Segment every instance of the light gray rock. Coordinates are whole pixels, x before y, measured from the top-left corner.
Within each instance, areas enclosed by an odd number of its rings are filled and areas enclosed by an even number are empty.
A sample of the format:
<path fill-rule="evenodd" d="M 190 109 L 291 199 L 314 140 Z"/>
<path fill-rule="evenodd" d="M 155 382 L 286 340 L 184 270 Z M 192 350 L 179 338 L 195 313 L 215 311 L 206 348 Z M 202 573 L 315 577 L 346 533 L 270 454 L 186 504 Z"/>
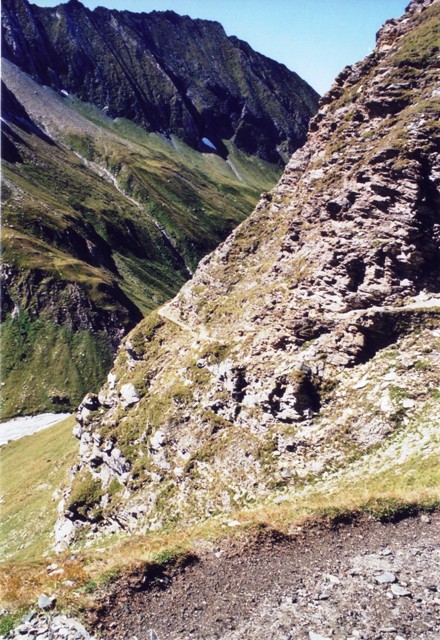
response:
<path fill-rule="evenodd" d="M 54 531 L 55 539 L 55 549 L 59 551 L 63 550 L 69 543 L 74 535 L 75 531 L 75 526 L 73 522 L 69 519 L 63 515 L 57 520 Z"/>
<path fill-rule="evenodd" d="M 331 640 L 328 636 L 324 636 L 320 634 L 316 633 L 312 631 L 309 631 L 309 639 L 312 640 Z"/>
<path fill-rule="evenodd" d="M 405 588 L 398 584 L 392 584 L 391 587 L 392 594 L 398 597 L 410 597 L 412 593 Z"/>
<path fill-rule="evenodd" d="M 165 440 L 165 436 L 163 432 L 164 431 L 158 430 L 151 436 L 150 441 L 150 443 L 152 447 L 156 450 L 160 448 L 164 442 Z"/>
<path fill-rule="evenodd" d="M 34 618 L 36 614 L 34 613 L 36 612 L 31 612 L 24 616 L 24 617 L 22 621 L 23 624 L 31 622 Z"/>
<path fill-rule="evenodd" d="M 396 582 L 396 578 L 394 574 L 390 572 L 385 572 L 374 577 L 379 584 L 383 584 L 392 583 Z"/>
<path fill-rule="evenodd" d="M 44 594 L 42 594 L 38 599 L 38 607 L 43 610 L 49 610 L 55 606 L 56 600 L 55 596 L 48 596 Z"/>
<path fill-rule="evenodd" d="M 78 439 L 80 439 L 82 434 L 82 427 L 77 423 L 74 427 L 72 431 L 73 436 L 77 438 Z"/>
<path fill-rule="evenodd" d="M 140 398 L 133 384 L 131 383 L 127 383 L 121 386 L 120 392 L 122 400 L 123 407 L 128 407 L 139 402 Z"/>
<path fill-rule="evenodd" d="M 114 372 L 110 372 L 108 375 L 107 379 L 110 390 L 113 390 L 115 386 L 117 379 L 117 377 L 115 373 Z"/>
<path fill-rule="evenodd" d="M 62 615 L 56 615 L 51 617 L 46 613 L 39 613 L 32 616 L 27 616 L 21 625 L 18 626 L 7 635 L 6 638 L 21 640 L 95 640 L 78 620 Z M 43 597 L 50 599 L 46 596 Z"/>

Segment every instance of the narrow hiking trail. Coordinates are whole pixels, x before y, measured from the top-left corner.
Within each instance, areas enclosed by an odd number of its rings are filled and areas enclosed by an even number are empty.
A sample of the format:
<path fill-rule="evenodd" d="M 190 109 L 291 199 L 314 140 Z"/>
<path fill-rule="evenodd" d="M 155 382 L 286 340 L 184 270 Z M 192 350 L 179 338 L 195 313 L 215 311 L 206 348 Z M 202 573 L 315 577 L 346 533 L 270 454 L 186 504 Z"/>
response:
<path fill-rule="evenodd" d="M 168 305 L 163 305 L 157 312 L 159 316 L 173 323 L 192 336 L 196 342 L 219 342 L 215 339 L 210 337 L 207 330 L 205 326 L 201 325 L 195 331 L 193 328 L 179 320 L 169 309 Z"/>

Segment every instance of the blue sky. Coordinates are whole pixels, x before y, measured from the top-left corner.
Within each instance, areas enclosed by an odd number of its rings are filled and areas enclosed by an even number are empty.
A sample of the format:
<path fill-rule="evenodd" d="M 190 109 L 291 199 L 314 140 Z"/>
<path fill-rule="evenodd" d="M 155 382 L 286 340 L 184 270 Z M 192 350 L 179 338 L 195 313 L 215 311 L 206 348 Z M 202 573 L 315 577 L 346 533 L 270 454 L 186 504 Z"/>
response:
<path fill-rule="evenodd" d="M 376 32 L 386 19 L 400 16 L 410 0 L 108 0 L 82 0 L 84 5 L 92 9 L 98 6 L 136 11 L 170 10 L 196 18 L 216 20 L 222 23 L 228 35 L 235 35 L 246 41 L 256 50 L 284 64 L 307 81 L 320 93 L 324 93 L 330 86 L 334 78 L 345 65 L 352 64 L 366 56 L 374 48 Z M 60 4 L 59 0 L 32 0 L 36 5 L 53 7 Z"/>

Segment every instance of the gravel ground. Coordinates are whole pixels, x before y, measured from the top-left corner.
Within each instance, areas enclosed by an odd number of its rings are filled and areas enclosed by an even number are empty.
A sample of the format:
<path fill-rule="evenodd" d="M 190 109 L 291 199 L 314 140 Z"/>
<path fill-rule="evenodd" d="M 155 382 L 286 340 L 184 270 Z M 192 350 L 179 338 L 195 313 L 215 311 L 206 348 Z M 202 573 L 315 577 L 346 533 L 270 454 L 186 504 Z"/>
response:
<path fill-rule="evenodd" d="M 132 575 L 120 580 L 90 619 L 93 636 L 76 620 L 47 612 L 27 616 L 17 628 L 5 637 L 26 640 L 102 640 L 414 640 L 438 640 L 440 636 L 440 512 L 385 524 L 364 520 L 333 527 L 317 524 L 300 529 L 289 538 L 265 531 L 256 539 L 236 539 L 208 552 L 171 573 L 150 570 L 148 575 Z"/>
<path fill-rule="evenodd" d="M 386 524 L 365 520 L 332 528 L 318 525 L 306 528 L 288 539 L 266 534 L 256 541 L 238 541 L 213 551 L 171 576 L 165 574 L 120 581 L 95 618 L 95 634 L 106 639 L 149 640 L 157 635 L 159 640 L 318 640 L 325 638 L 351 640 L 439 640 L 440 633 L 440 514 L 430 514 Z"/>
<path fill-rule="evenodd" d="M 34 416 L 30 416 L 17 418 L 4 422 L 0 423 L 0 446 L 5 444 L 9 441 L 18 439 L 24 436 L 29 435 L 54 425 L 72 415 L 68 413 L 60 413 L 56 414 L 52 413 L 47 413 Z"/>

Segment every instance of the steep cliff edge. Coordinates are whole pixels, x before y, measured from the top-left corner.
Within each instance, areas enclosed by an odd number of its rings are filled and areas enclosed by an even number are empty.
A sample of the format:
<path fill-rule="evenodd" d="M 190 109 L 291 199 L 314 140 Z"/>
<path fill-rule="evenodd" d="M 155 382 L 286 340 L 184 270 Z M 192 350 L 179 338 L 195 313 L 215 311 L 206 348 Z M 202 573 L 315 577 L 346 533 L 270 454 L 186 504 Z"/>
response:
<path fill-rule="evenodd" d="M 60 546 L 82 528 L 87 531 L 152 530 L 174 522 L 184 523 L 252 504 L 257 500 L 286 499 L 319 481 L 326 483 L 329 494 L 338 478 L 352 479 L 400 464 L 434 457 L 438 439 L 440 354 L 439 297 L 440 222 L 438 121 L 440 92 L 437 63 L 440 2 L 414 0 L 402 18 L 388 22 L 379 33 L 376 50 L 363 61 L 341 72 L 312 122 L 307 145 L 293 155 L 278 186 L 261 200 L 255 211 L 199 268 L 175 299 L 138 325 L 120 350 L 107 384 L 97 396 L 88 395 L 80 407 L 75 433 L 80 439 L 80 461 L 73 471 L 74 480 L 61 505 L 56 537 Z"/>

